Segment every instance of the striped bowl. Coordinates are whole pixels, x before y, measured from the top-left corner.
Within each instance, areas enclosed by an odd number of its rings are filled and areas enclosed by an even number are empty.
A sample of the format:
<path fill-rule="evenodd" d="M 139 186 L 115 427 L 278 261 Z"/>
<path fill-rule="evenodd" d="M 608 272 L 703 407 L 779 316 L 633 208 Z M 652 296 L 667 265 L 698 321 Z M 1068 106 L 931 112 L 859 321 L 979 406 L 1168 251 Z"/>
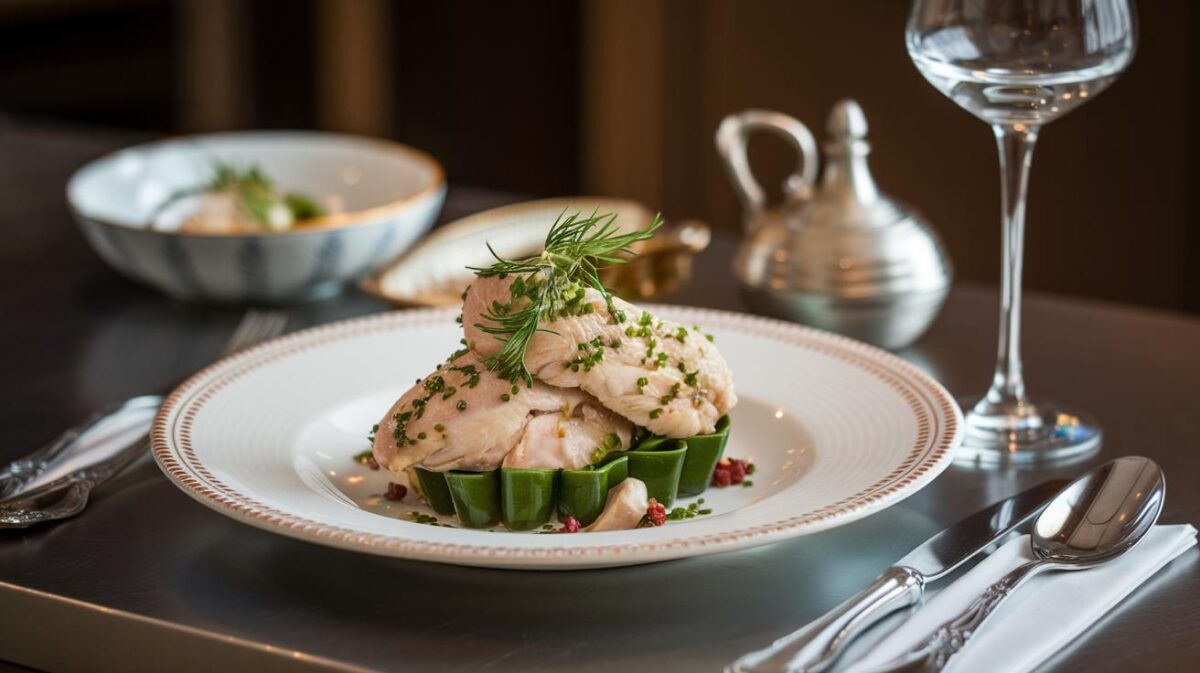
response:
<path fill-rule="evenodd" d="M 191 136 L 160 141 L 124 149 L 86 164 L 71 177 L 67 186 L 67 202 L 87 241 L 103 259 L 121 273 L 183 300 L 282 303 L 333 296 L 346 284 L 378 268 L 400 254 L 428 230 L 441 208 L 446 190 L 443 169 L 431 156 L 412 148 L 387 141 L 326 133 L 253 131 Z M 321 218 L 293 231 L 242 235 L 215 235 L 153 230 L 146 225 L 157 207 L 175 191 L 196 186 L 209 178 L 215 159 L 240 167 L 255 165 L 285 189 L 320 196 L 336 194 L 345 202 L 346 212 Z"/>

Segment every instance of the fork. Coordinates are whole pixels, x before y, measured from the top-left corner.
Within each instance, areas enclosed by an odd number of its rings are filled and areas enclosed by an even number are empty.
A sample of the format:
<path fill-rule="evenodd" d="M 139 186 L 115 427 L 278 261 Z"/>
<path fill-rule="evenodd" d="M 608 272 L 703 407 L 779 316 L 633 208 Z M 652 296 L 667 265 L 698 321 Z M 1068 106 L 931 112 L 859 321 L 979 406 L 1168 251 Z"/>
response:
<path fill-rule="evenodd" d="M 91 491 L 117 474 L 135 459 L 148 451 L 150 445 L 149 430 L 151 420 L 164 399 L 163 395 L 143 395 L 102 409 L 83 423 L 67 430 L 42 448 L 9 464 L 0 470 L 0 528 L 23 528 L 38 523 L 65 518 L 78 513 L 86 506 Z M 288 317 L 283 311 L 251 310 L 246 312 L 223 349 L 222 358 L 282 334 Z M 103 435 L 89 446 L 86 441 L 94 435 Z M 110 428 L 107 438 L 99 431 Z M 111 426 L 127 425 L 112 432 Z M 61 470 L 63 475 L 50 477 Z"/>

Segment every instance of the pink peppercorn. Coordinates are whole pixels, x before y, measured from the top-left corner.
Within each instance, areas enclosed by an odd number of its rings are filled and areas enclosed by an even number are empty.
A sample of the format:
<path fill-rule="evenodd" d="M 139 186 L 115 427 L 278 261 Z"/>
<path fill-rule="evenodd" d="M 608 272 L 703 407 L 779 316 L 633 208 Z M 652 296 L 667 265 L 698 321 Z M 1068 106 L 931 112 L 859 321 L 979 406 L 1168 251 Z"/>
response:
<path fill-rule="evenodd" d="M 755 473 L 755 466 L 747 460 L 725 458 L 718 462 L 713 474 L 712 485 L 718 487 L 723 487 L 744 483 L 747 475 Z"/>
<path fill-rule="evenodd" d="M 733 459 L 729 467 L 729 470 L 732 484 L 739 484 L 744 481 L 746 474 L 745 464 L 743 462 Z"/>
<path fill-rule="evenodd" d="M 579 522 L 574 516 L 567 516 L 563 522 L 563 527 L 557 532 L 564 533 L 575 533 L 580 531 L 581 527 Z"/>
<path fill-rule="evenodd" d="M 667 515 L 666 508 L 654 498 L 648 499 L 648 505 L 646 517 L 649 522 L 655 526 L 661 526 L 665 524 Z"/>
<path fill-rule="evenodd" d="M 390 482 L 384 495 L 387 500 L 396 501 L 403 500 L 407 493 L 407 487 L 402 484 Z"/>

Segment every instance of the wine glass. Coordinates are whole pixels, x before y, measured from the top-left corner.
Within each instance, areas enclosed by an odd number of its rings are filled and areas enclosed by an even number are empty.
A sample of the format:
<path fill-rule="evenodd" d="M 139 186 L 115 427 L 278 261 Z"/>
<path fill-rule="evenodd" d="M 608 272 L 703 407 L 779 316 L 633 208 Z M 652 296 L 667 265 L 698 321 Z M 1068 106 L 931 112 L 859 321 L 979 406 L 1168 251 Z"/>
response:
<path fill-rule="evenodd" d="M 1026 394 L 1019 349 L 1024 220 L 1027 182 L 1035 141 L 1042 126 L 1091 100 L 1116 79 L 1132 60 L 1136 41 L 1136 14 L 1129 0 L 914 0 L 906 32 L 907 51 L 922 75 L 948 98 L 992 126 L 998 145 L 1002 178 L 1002 278 L 998 358 L 991 387 L 982 398 L 965 404 L 967 429 L 961 456 L 983 462 L 1043 462 L 1088 454 L 1099 448 L 1101 430 L 1087 415 Z"/>

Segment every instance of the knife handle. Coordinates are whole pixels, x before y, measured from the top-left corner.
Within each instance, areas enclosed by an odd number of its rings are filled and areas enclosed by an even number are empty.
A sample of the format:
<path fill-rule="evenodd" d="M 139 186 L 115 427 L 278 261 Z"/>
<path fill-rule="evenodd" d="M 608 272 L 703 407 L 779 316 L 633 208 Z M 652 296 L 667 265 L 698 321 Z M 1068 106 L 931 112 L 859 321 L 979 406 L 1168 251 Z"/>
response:
<path fill-rule="evenodd" d="M 902 566 L 894 566 L 887 569 L 865 590 L 836 607 L 819 619 L 776 641 L 769 647 L 743 656 L 726 668 L 727 673 L 814 673 L 824 670 L 834 662 L 846 644 L 864 630 L 895 610 L 915 604 L 922 594 L 924 579 L 916 570 Z"/>

